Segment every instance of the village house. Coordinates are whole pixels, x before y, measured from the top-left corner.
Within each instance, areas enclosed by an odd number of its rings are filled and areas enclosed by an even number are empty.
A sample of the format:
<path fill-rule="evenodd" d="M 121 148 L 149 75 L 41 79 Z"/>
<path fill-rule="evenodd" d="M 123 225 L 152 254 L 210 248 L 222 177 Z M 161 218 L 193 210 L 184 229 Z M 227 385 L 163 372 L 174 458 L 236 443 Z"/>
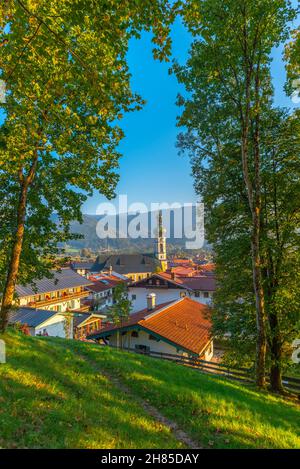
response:
<path fill-rule="evenodd" d="M 163 303 L 185 297 L 188 297 L 200 303 L 211 304 L 216 285 L 215 277 L 210 273 L 206 273 L 195 271 L 194 269 L 172 268 L 165 272 L 156 273 L 147 278 L 131 284 L 128 289 L 129 299 L 132 303 L 132 311 L 133 313 L 147 307 L 147 293 L 156 293 L 157 303 Z"/>
<path fill-rule="evenodd" d="M 88 276 L 100 273 L 105 273 L 113 272 L 123 276 L 133 281 L 149 277 L 152 273 L 161 268 L 161 262 L 155 257 L 150 255 L 138 254 L 122 254 L 114 255 L 116 254 L 108 256 L 98 256 L 96 261 L 88 262 L 75 262 L 71 264 L 72 269 L 79 274 Z"/>
<path fill-rule="evenodd" d="M 25 306 L 41 310 L 39 309 L 54 311 L 62 313 L 68 311 L 79 312 L 88 311 L 90 306 L 82 304 L 82 299 L 87 298 L 90 294 L 85 288 L 93 283 L 69 268 L 65 268 L 58 271 L 52 271 L 53 277 L 35 280 L 33 285 L 29 284 L 24 286 L 20 285 L 16 285 L 16 293 L 18 298 L 17 302 L 19 306 Z"/>
<path fill-rule="evenodd" d="M 74 315 L 73 320 L 73 338 L 77 340 L 86 340 L 87 335 L 97 330 L 101 329 L 102 325 L 102 320 L 106 318 L 106 316 L 94 312 L 89 313 L 79 313 Z"/>
<path fill-rule="evenodd" d="M 133 314 L 121 325 L 107 325 L 102 329 L 89 335 L 87 339 L 92 339 L 96 341 L 102 341 L 111 346 L 115 346 L 130 349 L 135 349 L 148 353 L 155 352 L 198 357 L 207 360 L 211 360 L 213 356 L 213 341 L 211 335 L 211 330 L 210 311 L 207 305 L 197 302 L 187 297 L 162 304 L 156 305 L 156 298 L 154 293 L 147 295 L 147 308 Z"/>
<path fill-rule="evenodd" d="M 73 321 L 71 317 L 69 322 L 64 315 L 55 311 L 45 310 L 36 310 L 32 308 L 22 307 L 9 313 L 8 322 L 12 325 L 18 325 L 26 327 L 32 336 L 50 336 L 73 339 Z"/>
<path fill-rule="evenodd" d="M 92 311 L 103 311 L 112 306 L 113 302 L 113 291 L 115 287 L 121 283 L 127 284 L 128 282 L 127 277 L 121 276 L 117 276 L 112 272 L 105 274 L 106 273 L 99 274 L 89 275 L 89 280 L 92 283 L 86 288 L 89 292 L 88 300 L 90 304 Z"/>

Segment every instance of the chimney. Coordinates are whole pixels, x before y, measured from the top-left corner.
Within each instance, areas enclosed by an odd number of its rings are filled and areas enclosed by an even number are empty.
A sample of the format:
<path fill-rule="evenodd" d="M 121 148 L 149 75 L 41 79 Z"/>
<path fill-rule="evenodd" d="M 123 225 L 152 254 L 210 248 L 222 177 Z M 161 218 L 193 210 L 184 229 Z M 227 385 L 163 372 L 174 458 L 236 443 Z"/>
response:
<path fill-rule="evenodd" d="M 176 279 L 176 273 L 173 271 L 171 271 L 171 279 L 174 280 Z"/>
<path fill-rule="evenodd" d="M 109 274 L 112 275 L 112 271 L 113 271 L 111 264 L 109 267 Z"/>
<path fill-rule="evenodd" d="M 156 305 L 156 295 L 155 293 L 151 293 L 147 295 L 147 307 L 148 311 L 150 311 L 154 309 Z"/>

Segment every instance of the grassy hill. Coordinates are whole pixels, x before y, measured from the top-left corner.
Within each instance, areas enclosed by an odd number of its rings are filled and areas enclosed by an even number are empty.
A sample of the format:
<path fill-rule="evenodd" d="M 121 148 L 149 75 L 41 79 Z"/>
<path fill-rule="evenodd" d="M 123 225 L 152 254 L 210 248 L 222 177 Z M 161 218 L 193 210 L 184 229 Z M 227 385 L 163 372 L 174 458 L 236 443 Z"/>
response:
<path fill-rule="evenodd" d="M 300 407 L 295 404 L 224 379 L 214 377 L 168 362 L 133 354 L 76 342 L 50 338 L 32 338 L 10 331 L 4 336 L 7 346 L 7 364 L 0 364 L 0 448 L 182 448 L 190 445 L 177 435 L 184 432 L 199 447 L 228 448 L 300 448 Z M 165 419 L 158 418 L 153 408 Z M 178 432 L 174 431 L 173 423 L 177 424 Z"/>

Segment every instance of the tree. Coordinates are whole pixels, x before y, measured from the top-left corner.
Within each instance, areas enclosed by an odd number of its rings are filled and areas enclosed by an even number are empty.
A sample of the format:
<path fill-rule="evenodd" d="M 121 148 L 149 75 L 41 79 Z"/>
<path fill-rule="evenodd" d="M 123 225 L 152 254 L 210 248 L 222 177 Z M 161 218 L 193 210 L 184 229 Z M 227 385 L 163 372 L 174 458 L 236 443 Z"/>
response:
<path fill-rule="evenodd" d="M 247 292 L 249 296 L 254 291 L 255 305 L 256 339 L 256 382 L 258 386 L 265 386 L 265 367 L 267 343 L 267 318 L 263 274 L 263 248 L 261 243 L 262 235 L 262 166 L 261 143 L 262 117 L 271 104 L 272 92 L 270 69 L 270 54 L 272 49 L 288 36 L 287 22 L 296 14 L 289 3 L 283 0 L 270 1 L 266 0 L 203 0 L 187 6 L 185 14 L 185 23 L 195 38 L 190 53 L 190 57 L 185 67 L 173 67 L 179 80 L 190 94 L 189 98 L 180 98 L 177 103 L 184 106 L 184 111 L 178 123 L 188 128 L 186 135 L 180 137 L 179 145 L 197 151 L 196 156 L 199 164 L 194 164 L 195 185 L 201 195 L 211 191 L 216 195 L 219 189 L 218 198 L 212 196 L 205 198 L 208 204 L 228 226 L 222 231 L 229 245 L 241 236 L 240 254 L 245 255 L 244 282 L 251 273 L 253 289 Z M 198 177 L 207 175 L 205 182 L 210 185 L 205 187 Z M 238 214 L 231 220 L 229 206 Z M 247 256 L 249 244 L 251 265 L 249 265 Z M 242 308 L 247 311 L 245 299 Z M 236 309 L 239 309 L 236 297 Z M 213 166 L 215 174 L 210 171 Z M 240 318 L 236 317 L 237 325 Z M 240 323 L 239 330 L 243 330 Z"/>
<path fill-rule="evenodd" d="M 122 326 L 122 325 L 128 318 L 131 310 L 132 304 L 128 298 L 128 294 L 126 284 L 121 283 L 115 287 L 113 291 L 113 304 L 108 310 L 108 318 L 112 321 L 114 325 L 118 326 Z M 119 334 L 118 332 L 118 347 L 119 345 Z M 121 349 L 122 347 L 122 338 L 121 340 Z"/>
<path fill-rule="evenodd" d="M 291 356 L 291 343 L 300 331 L 299 312 L 300 305 L 299 294 L 299 271 L 300 263 L 299 250 L 300 238 L 299 234 L 300 218 L 300 156 L 300 121 L 298 113 L 289 114 L 284 110 L 273 110 L 268 116 L 262 133 L 263 165 L 262 178 L 263 190 L 262 205 L 263 203 L 262 220 L 263 274 L 267 314 L 269 326 L 268 341 L 269 345 L 271 366 L 270 373 L 271 387 L 277 391 L 282 391 L 282 360 L 287 347 Z"/>
<path fill-rule="evenodd" d="M 92 256 L 92 250 L 89 248 L 83 248 L 80 253 L 80 256 L 84 258 L 91 258 Z"/>
<path fill-rule="evenodd" d="M 170 52 L 169 23 L 174 19 L 175 11 L 166 1 L 148 0 L 141 4 L 133 0 L 121 2 L 56 0 L 52 1 L 17 0 L 0 4 L 0 77 L 6 84 L 5 120 L 0 129 L 0 184 L 1 198 L 0 217 L 8 220 L 0 229 L 1 288 L 3 292 L 1 312 L 1 331 L 6 328 L 7 314 L 13 302 L 16 281 L 27 282 L 44 275 L 48 275 L 57 251 L 58 242 L 64 242 L 71 238 L 69 226 L 71 220 L 81 220 L 80 206 L 95 189 L 111 199 L 118 180 L 117 168 L 120 155 L 117 148 L 123 133 L 118 124 L 124 113 L 139 109 L 144 101 L 130 89 L 130 75 L 126 59 L 129 38 L 138 37 L 142 29 L 154 30 L 154 56 L 161 60 Z"/>
<path fill-rule="evenodd" d="M 286 44 L 285 49 L 285 55 L 287 75 L 286 91 L 290 95 L 294 102 L 299 103 L 300 101 L 300 27 L 292 32 L 292 37 L 290 41 Z"/>

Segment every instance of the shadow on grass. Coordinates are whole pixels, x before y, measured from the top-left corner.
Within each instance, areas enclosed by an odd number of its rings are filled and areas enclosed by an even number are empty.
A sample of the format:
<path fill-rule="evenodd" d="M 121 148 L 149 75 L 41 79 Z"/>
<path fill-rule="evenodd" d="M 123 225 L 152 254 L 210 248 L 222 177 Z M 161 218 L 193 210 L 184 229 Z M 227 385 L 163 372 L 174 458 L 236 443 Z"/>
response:
<path fill-rule="evenodd" d="M 136 403 L 125 396 L 101 375 L 96 375 L 93 369 L 83 360 L 76 356 L 70 347 L 57 347 L 48 342 L 14 334 L 7 337 L 8 363 L 0 367 L 0 446 L 7 448 L 21 447 L 40 448 L 173 448 L 180 446 L 167 429 L 156 422 L 142 411 Z"/>
<path fill-rule="evenodd" d="M 256 391 L 253 387 L 244 386 L 222 378 L 213 377 L 188 368 L 167 362 L 136 355 L 131 353 L 102 348 L 88 344 L 72 343 L 71 347 L 80 351 L 96 361 L 98 365 L 116 374 L 139 396 L 147 399 L 165 415 L 177 421 L 192 436 L 205 443 L 220 447 L 253 448 L 270 448 L 291 447 L 295 448 L 300 446 L 300 409 L 293 404 L 285 402 L 281 399 L 269 394 Z"/>

